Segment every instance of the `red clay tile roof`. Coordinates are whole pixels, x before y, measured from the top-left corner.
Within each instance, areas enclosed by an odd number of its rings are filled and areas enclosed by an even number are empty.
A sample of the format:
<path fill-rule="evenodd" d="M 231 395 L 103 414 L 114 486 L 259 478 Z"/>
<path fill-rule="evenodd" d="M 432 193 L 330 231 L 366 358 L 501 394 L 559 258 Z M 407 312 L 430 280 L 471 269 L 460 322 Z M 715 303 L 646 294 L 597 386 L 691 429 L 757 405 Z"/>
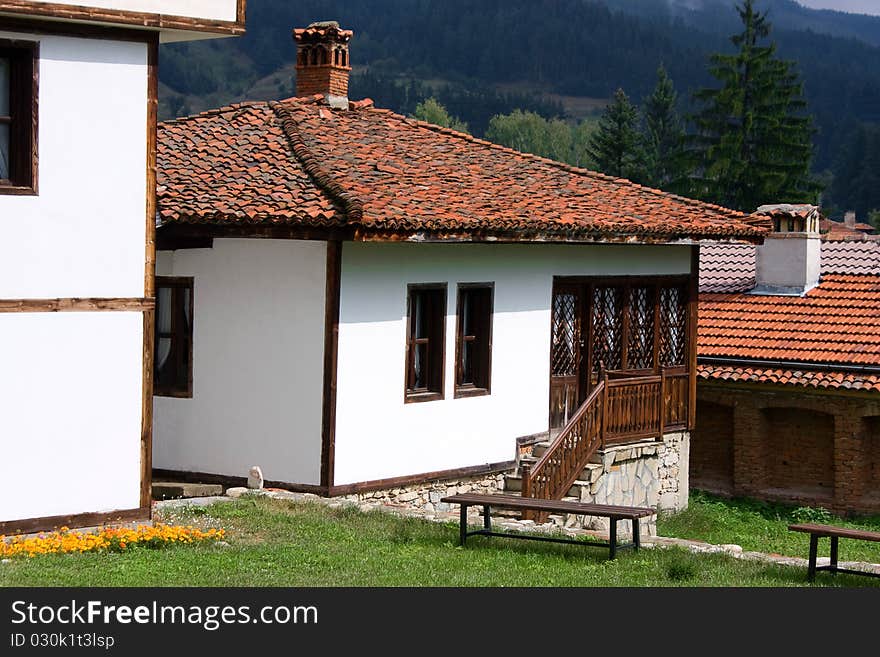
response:
<path fill-rule="evenodd" d="M 702 241 L 700 247 L 700 293 L 736 293 L 750 290 L 755 287 L 756 271 L 756 247 L 750 244 L 726 242 Z M 821 274 L 876 275 L 880 276 L 880 241 L 841 241 L 823 240 L 821 246 Z"/>
<path fill-rule="evenodd" d="M 820 221 L 820 230 L 825 238 L 831 240 L 837 240 L 854 239 L 858 240 L 869 239 L 876 239 L 880 236 L 872 235 L 875 229 L 872 225 L 864 223 L 857 223 L 850 227 L 844 223 L 825 218 Z"/>
<path fill-rule="evenodd" d="M 162 222 L 245 224 L 346 225 L 358 233 L 411 236 L 427 233 L 478 240 L 497 235 L 519 239 L 562 239 L 616 241 L 668 241 L 682 238 L 759 239 L 765 232 L 761 218 L 747 217 L 734 211 L 642 187 L 635 184 L 508 149 L 459 133 L 374 108 L 369 100 L 351 104 L 348 111 L 332 110 L 317 97 L 238 105 L 160 124 L 158 159 L 158 205 Z"/>
<path fill-rule="evenodd" d="M 316 186 L 297 160 L 291 156 L 289 142 L 275 114 L 266 103 L 234 106 L 188 118 L 159 124 L 157 151 L 158 177 L 157 193 L 159 214 L 162 221 L 299 223 L 308 226 L 342 226 L 346 220 L 341 208 Z"/>
<path fill-rule="evenodd" d="M 827 275 L 820 284 L 802 297 L 795 297 L 742 294 L 704 294 L 700 296 L 698 336 L 698 357 L 715 358 L 826 364 L 855 367 L 864 366 L 880 367 L 880 276 Z"/>
<path fill-rule="evenodd" d="M 880 392 L 880 375 L 846 372 L 739 367 L 709 364 L 699 364 L 697 372 L 700 379 L 708 381 L 715 380 L 734 382 L 759 383 L 807 387 L 818 389 L 841 389 Z"/>
<path fill-rule="evenodd" d="M 880 275 L 880 242 L 872 241 L 826 241 L 822 243 L 821 252 L 821 269 L 823 274 Z"/>
<path fill-rule="evenodd" d="M 730 293 L 746 291 L 752 289 L 756 283 L 756 246 L 749 244 L 710 241 L 700 243 L 700 293 Z"/>

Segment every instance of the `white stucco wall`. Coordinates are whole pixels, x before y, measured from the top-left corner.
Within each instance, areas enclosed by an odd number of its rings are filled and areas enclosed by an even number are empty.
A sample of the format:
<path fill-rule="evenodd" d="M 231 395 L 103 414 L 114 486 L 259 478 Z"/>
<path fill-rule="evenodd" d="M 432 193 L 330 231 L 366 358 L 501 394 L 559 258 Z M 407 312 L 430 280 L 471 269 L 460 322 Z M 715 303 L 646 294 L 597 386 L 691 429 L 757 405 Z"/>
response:
<path fill-rule="evenodd" d="M 135 12 L 197 18 L 210 20 L 235 21 L 236 17 L 236 0 L 76 0 L 72 2 L 59 2 L 59 0 L 31 0 L 37 4 L 47 3 L 77 7 L 92 7 L 104 9 L 130 11 Z"/>
<path fill-rule="evenodd" d="M 193 398 L 189 399 L 154 397 L 154 467 L 245 477 L 250 466 L 261 465 L 265 479 L 304 484 L 320 484 L 320 475 L 326 246 L 324 242 L 284 240 L 216 239 L 213 248 L 158 253 L 157 275 L 194 276 L 194 337 Z"/>
<path fill-rule="evenodd" d="M 38 196 L 0 196 L 0 298 L 113 297 L 142 297 L 144 293 L 147 123 L 147 48 L 146 44 L 50 36 L 38 36 L 0 31 L 0 38 L 39 40 L 40 44 L 39 97 Z"/>
<path fill-rule="evenodd" d="M 0 513 L 0 521 L 132 509 L 140 506 L 142 370 L 142 315 L 138 313 L 88 313 L 28 313 L 0 314 Z"/>
<path fill-rule="evenodd" d="M 690 249 L 686 246 L 364 244 L 345 243 L 343 249 L 336 410 L 335 485 L 513 460 L 516 437 L 547 431 L 549 396 L 550 305 L 554 276 L 684 274 L 690 269 Z M 407 284 L 447 282 L 448 286 L 444 401 L 404 404 Z M 453 399 L 457 284 L 461 282 L 495 282 L 491 396 Z"/>

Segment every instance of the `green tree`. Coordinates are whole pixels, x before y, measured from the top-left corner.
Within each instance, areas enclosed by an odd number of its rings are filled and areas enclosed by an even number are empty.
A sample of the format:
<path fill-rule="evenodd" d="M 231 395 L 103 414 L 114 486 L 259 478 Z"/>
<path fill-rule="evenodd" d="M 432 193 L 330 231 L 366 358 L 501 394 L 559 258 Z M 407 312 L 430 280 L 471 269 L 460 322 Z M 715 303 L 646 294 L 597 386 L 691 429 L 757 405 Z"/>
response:
<path fill-rule="evenodd" d="M 599 171 L 612 176 L 627 178 L 638 182 L 644 179 L 645 167 L 645 160 L 643 140 L 639 130 L 639 112 L 622 89 L 618 89 L 611 104 L 605 109 L 595 133 L 591 136 L 587 150 Z"/>
<path fill-rule="evenodd" d="M 572 157 L 572 130 L 568 124 L 558 119 L 547 119 L 533 112 L 516 109 L 512 113 L 496 115 L 491 118 L 486 133 L 487 140 L 512 148 L 521 152 L 533 154 L 563 162 L 570 162 Z"/>
<path fill-rule="evenodd" d="M 457 118 L 450 115 L 446 108 L 434 98 L 430 97 L 421 102 L 416 105 L 413 116 L 417 119 L 443 127 L 449 128 L 463 132 L 468 132 L 468 125 Z"/>
<path fill-rule="evenodd" d="M 809 173 L 813 154 L 812 137 L 812 118 L 807 115 L 802 84 L 792 62 L 777 60 L 775 42 L 763 45 L 772 30 L 765 14 L 756 10 L 754 0 L 746 0 L 737 8 L 744 30 L 730 38 L 738 51 L 732 55 L 716 54 L 711 56 L 710 72 L 722 85 L 718 88 L 701 89 L 694 98 L 702 107 L 693 118 L 697 130 L 692 140 L 691 162 L 693 169 L 690 192 L 703 199 L 744 211 L 752 211 L 761 204 L 780 202 L 814 202 L 819 189 Z"/>
<path fill-rule="evenodd" d="M 652 94 L 645 100 L 642 112 L 644 117 L 645 165 L 645 183 L 663 189 L 667 189 L 680 182 L 688 174 L 683 160 L 682 149 L 685 133 L 682 121 L 677 109 L 678 96 L 665 68 L 661 65 L 657 72 L 657 82 Z"/>

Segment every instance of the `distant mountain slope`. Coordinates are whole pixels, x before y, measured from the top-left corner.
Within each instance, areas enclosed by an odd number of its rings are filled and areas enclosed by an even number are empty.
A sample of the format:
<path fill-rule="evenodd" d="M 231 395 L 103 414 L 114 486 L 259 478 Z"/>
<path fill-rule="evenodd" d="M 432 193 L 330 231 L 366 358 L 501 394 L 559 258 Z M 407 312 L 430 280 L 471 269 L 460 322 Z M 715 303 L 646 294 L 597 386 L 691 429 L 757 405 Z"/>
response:
<path fill-rule="evenodd" d="M 412 107 L 412 94 L 394 91 L 395 80 L 427 80 L 432 86 L 411 89 L 417 95 L 438 89 L 456 101 L 456 111 L 479 133 L 492 112 L 508 111 L 528 97 L 554 93 L 568 98 L 606 99 L 620 86 L 638 101 L 651 91 L 658 63 L 665 64 L 685 101 L 690 91 L 713 82 L 705 70 L 709 53 L 732 48 L 727 37 L 739 27 L 731 0 L 269 0 L 249 0 L 247 33 L 243 38 L 165 46 L 161 48 L 162 112 L 166 117 L 257 95 L 264 98 L 291 95 L 294 52 L 290 29 L 317 20 L 336 19 L 356 33 L 352 48 L 352 62 L 370 75 L 354 77 L 352 96 L 375 95 L 400 111 Z M 817 118 L 818 169 L 829 166 L 842 130 L 854 122 L 880 122 L 880 46 L 880 23 L 880 19 L 805 9 L 790 0 L 763 0 L 775 22 L 774 34 L 781 56 L 798 61 L 811 107 Z M 545 114 L 560 113 L 562 104 L 533 100 L 535 108 Z M 504 99 L 492 96 L 498 87 L 516 88 L 521 96 Z"/>
<path fill-rule="evenodd" d="M 808 31 L 839 37 L 857 39 L 874 46 L 880 46 L 880 17 L 847 13 L 840 11 L 810 9 L 793 0 L 764 0 L 761 7 L 769 11 L 770 19 L 779 30 Z M 609 7 L 631 15 L 679 20 L 705 31 L 727 33 L 738 27 L 739 21 L 733 9 L 733 3 L 728 0 L 604 0 Z"/>

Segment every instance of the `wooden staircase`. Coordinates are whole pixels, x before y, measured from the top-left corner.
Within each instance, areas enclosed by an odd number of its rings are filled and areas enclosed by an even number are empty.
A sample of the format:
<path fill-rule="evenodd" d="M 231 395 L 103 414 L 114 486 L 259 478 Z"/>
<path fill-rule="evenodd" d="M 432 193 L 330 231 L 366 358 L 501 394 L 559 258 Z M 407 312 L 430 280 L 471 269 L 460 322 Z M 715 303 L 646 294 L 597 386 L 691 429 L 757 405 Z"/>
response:
<path fill-rule="evenodd" d="M 521 460 L 519 478 L 508 478 L 506 490 L 520 489 L 522 496 L 547 499 L 585 498 L 584 492 L 604 473 L 604 465 L 596 458 L 599 451 L 607 446 L 631 443 L 653 438 L 660 439 L 665 431 L 684 428 L 687 424 L 687 374 L 662 370 L 659 375 L 629 376 L 622 373 L 605 373 L 587 398 L 552 441 L 535 449 L 532 457 Z M 545 523 L 547 514 L 525 511 L 522 518 Z"/>

